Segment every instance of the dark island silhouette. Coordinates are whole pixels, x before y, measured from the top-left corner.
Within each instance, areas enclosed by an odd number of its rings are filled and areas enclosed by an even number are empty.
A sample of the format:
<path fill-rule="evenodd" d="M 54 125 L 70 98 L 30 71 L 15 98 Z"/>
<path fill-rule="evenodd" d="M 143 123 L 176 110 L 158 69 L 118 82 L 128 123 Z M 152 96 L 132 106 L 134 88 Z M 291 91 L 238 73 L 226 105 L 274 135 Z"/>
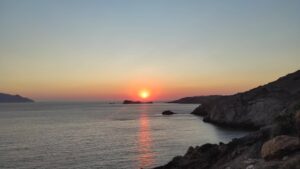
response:
<path fill-rule="evenodd" d="M 147 102 L 135 101 L 129 100 L 125 100 L 124 99 L 123 104 L 153 104 L 153 102 L 149 101 L 151 102 Z"/>
<path fill-rule="evenodd" d="M 34 102 L 33 100 L 25 97 L 23 97 L 19 95 L 13 95 L 2 93 L 0 93 L 0 103 L 27 103 Z"/>
<path fill-rule="evenodd" d="M 174 157 L 168 164 L 155 168 L 158 169 L 250 169 L 296 169 L 300 168 L 300 70 L 282 77 L 275 81 L 248 91 L 226 96 L 202 96 L 188 97 L 173 101 L 171 103 L 196 103 L 201 104 L 191 114 L 202 116 L 204 121 L 226 127 L 233 127 L 236 129 L 246 128 L 256 130 L 241 138 L 234 139 L 230 142 L 226 144 L 223 143 L 215 144 L 208 143 L 201 146 L 191 147 L 188 149 L 185 155 Z"/>
<path fill-rule="evenodd" d="M 170 110 L 166 110 L 162 112 L 163 113 L 161 114 L 166 116 L 175 114 L 177 114 Z"/>

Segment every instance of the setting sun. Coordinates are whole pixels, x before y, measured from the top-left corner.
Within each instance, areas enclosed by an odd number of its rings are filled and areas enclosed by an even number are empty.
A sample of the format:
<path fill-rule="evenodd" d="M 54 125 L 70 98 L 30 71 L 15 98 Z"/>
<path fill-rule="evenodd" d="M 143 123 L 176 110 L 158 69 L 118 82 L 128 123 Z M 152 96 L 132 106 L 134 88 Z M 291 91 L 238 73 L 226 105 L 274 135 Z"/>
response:
<path fill-rule="evenodd" d="M 139 92 L 139 96 L 144 99 L 148 98 L 150 96 L 150 92 L 146 90 L 143 90 Z"/>

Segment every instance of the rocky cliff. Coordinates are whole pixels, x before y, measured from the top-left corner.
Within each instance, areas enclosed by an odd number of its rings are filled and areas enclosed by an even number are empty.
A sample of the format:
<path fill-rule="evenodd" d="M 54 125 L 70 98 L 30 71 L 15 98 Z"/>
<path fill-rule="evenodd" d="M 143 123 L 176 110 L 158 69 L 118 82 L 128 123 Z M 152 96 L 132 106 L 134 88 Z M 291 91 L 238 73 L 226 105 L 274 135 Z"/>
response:
<path fill-rule="evenodd" d="M 238 93 L 234 95 L 213 97 L 202 98 L 201 105 L 194 110 L 191 114 L 199 115 L 204 117 L 204 121 L 213 123 L 221 125 L 242 127 L 247 128 L 257 128 L 271 124 L 277 116 L 287 111 L 296 104 L 300 103 L 300 70 L 282 77 L 275 81 L 270 83 L 253 89 L 242 93 Z"/>
<path fill-rule="evenodd" d="M 27 102 L 34 102 L 34 101 L 28 98 L 23 97 L 19 95 L 12 95 L 8 94 L 0 93 L 0 103 L 12 103 Z"/>

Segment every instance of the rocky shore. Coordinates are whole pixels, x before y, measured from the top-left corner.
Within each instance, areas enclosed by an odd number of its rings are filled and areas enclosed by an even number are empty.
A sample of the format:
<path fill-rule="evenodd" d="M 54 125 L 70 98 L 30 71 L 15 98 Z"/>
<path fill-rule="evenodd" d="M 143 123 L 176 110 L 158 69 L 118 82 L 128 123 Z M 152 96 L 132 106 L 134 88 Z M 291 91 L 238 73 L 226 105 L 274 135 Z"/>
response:
<path fill-rule="evenodd" d="M 155 168 L 156 169 L 300 169 L 300 154 L 299 139 L 296 137 L 283 135 L 272 138 L 272 128 L 268 127 L 267 128 L 263 128 L 242 138 L 234 139 L 227 144 L 220 143 L 218 144 L 205 144 L 199 147 L 190 147 L 184 156 L 178 156 L 166 165 Z M 262 147 L 266 147 L 268 148 L 262 149 Z"/>
<path fill-rule="evenodd" d="M 185 155 L 176 157 L 166 165 L 155 168 L 158 169 L 296 169 L 300 168 L 300 145 L 299 141 L 300 131 L 300 69 L 273 82 L 242 93 L 228 96 L 204 96 L 184 98 L 172 102 L 175 103 L 197 103 L 202 104 L 194 110 L 191 114 L 202 116 L 204 121 L 227 127 L 232 127 L 257 130 L 246 136 L 233 140 L 227 144 L 222 143 L 216 144 L 207 144 L 195 147 L 190 147 Z"/>

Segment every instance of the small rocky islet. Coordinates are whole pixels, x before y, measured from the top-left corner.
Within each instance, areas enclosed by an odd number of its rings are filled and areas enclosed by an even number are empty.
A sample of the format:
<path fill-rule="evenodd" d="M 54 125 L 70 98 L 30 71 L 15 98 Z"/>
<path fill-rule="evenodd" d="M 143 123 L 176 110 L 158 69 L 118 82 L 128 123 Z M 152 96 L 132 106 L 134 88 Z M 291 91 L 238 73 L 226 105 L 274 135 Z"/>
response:
<path fill-rule="evenodd" d="M 124 104 L 153 104 L 153 102 L 151 101 L 147 102 L 137 101 L 128 100 L 124 100 L 123 103 Z"/>
<path fill-rule="evenodd" d="M 163 113 L 161 114 L 166 116 L 175 114 L 177 114 L 170 110 L 166 110 L 162 112 Z"/>
<path fill-rule="evenodd" d="M 163 166 L 157 167 L 155 169 L 300 169 L 300 74 L 300 70 L 295 72 L 282 77 L 275 81 L 248 91 L 228 96 L 200 96 L 183 98 L 178 100 L 172 101 L 172 103 L 197 103 L 201 105 L 194 110 L 191 114 L 202 116 L 204 121 L 222 126 L 254 130 L 256 130 L 241 138 L 237 138 L 226 144 L 222 143 L 216 144 L 212 144 L 208 143 L 201 146 L 190 147 L 185 155 L 174 157 L 170 162 Z"/>

